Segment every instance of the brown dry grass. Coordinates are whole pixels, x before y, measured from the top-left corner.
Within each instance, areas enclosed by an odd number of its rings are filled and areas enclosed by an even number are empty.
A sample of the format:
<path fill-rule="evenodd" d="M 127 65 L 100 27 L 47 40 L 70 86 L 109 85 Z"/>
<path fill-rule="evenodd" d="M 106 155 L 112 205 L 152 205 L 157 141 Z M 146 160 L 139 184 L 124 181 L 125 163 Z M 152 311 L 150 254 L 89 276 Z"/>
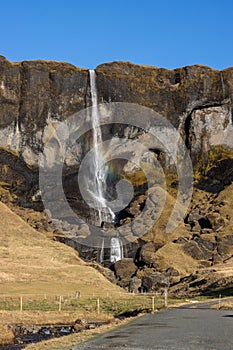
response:
<path fill-rule="evenodd" d="M 143 238 L 149 241 L 155 242 L 156 244 L 160 243 L 164 246 L 156 252 L 156 258 L 159 265 L 163 270 L 165 270 L 170 267 L 172 267 L 180 272 L 180 277 L 183 277 L 195 271 L 199 265 L 198 261 L 193 259 L 190 255 L 186 254 L 183 250 L 179 245 L 173 243 L 173 241 L 181 237 L 191 238 L 191 234 L 182 221 L 172 232 L 168 232 L 166 229 L 167 224 L 176 203 L 176 199 L 172 195 L 167 192 L 166 195 L 166 201 L 162 211 L 161 215 L 153 227 Z M 177 207 L 178 211 L 183 212 L 182 206 L 178 204 Z M 160 187 L 161 197 L 164 190 Z"/>
<path fill-rule="evenodd" d="M 158 250 L 155 257 L 158 259 L 159 266 L 164 269 L 172 267 L 179 271 L 181 277 L 191 274 L 200 269 L 200 262 L 192 258 L 190 255 L 186 254 L 180 246 L 172 243 L 172 242 L 180 237 L 185 237 L 189 239 L 191 238 L 192 234 L 185 226 L 182 222 L 172 233 L 166 232 L 166 226 L 174 206 L 175 200 L 171 194 L 167 193 L 166 198 L 166 202 L 162 214 L 154 226 L 146 236 L 146 240 L 164 244 L 164 247 Z M 206 207 L 206 211 L 210 210 L 218 212 L 225 223 L 223 227 L 219 229 L 217 234 L 219 237 L 228 235 L 232 235 L 233 225 L 233 216 L 231 215 L 233 204 L 233 184 L 222 191 L 218 196 L 215 204 L 212 197 L 207 198 L 206 192 L 195 188 L 193 195 L 193 202 Z M 233 275 L 233 258 L 221 264 L 215 264 L 214 268 L 219 277 L 228 277 Z M 209 241 L 216 242 L 216 232 L 201 235 Z M 227 256 L 233 256 L 233 246 L 229 245 L 227 253 Z M 213 270 L 213 266 L 208 269 Z"/>
<path fill-rule="evenodd" d="M 157 251 L 156 256 L 158 260 L 160 266 L 163 266 L 164 269 L 171 267 L 179 271 L 181 276 L 186 276 L 192 273 L 198 268 L 199 262 L 195 260 L 190 256 L 186 254 L 185 253 L 180 245 L 171 242 L 167 244 L 163 247 Z"/>
<path fill-rule="evenodd" d="M 108 293 L 115 296 L 123 292 L 120 288 L 112 284 L 96 270 L 84 263 L 73 249 L 65 245 L 51 240 L 41 233 L 39 233 L 28 225 L 5 205 L 0 202 L 0 263 L 1 267 L 0 272 L 0 294 L 38 294 L 43 293 L 61 295 L 70 293 L 74 294 L 78 289 L 84 297 L 84 295 L 93 293 L 97 296 L 102 296 Z"/>
<path fill-rule="evenodd" d="M 214 267 L 215 273 L 221 276 L 222 277 L 228 277 L 233 276 L 233 258 L 230 258 L 230 259 L 226 261 L 223 263 L 215 264 Z M 213 269 L 213 267 L 209 267 L 211 268 L 206 269 L 207 271 Z"/>
<path fill-rule="evenodd" d="M 118 297 L 123 294 L 126 294 L 121 288 L 111 283 L 102 275 L 96 270 L 84 263 L 73 249 L 67 246 L 49 239 L 43 234 L 38 232 L 25 223 L 20 217 L 15 214 L 4 204 L 0 202 L 0 295 L 17 296 L 28 294 L 34 295 L 45 294 L 48 296 L 55 295 L 65 295 L 69 294 L 74 295 L 78 289 L 81 293 L 82 297 L 88 296 L 105 297 L 107 293 L 114 297 Z M 78 313 L 34 312 L 6 312 L 2 311 L 0 314 L 0 342 L 3 344 L 12 341 L 12 332 L 7 329 L 7 324 L 20 323 L 46 323 L 71 322 L 80 316 L 84 316 Z"/>
<path fill-rule="evenodd" d="M 186 228 L 182 221 L 177 225 L 173 218 L 174 225 L 175 229 L 171 232 L 166 229 L 168 222 L 171 218 L 172 213 L 175 205 L 176 204 L 177 213 L 183 213 L 184 209 L 182 205 L 178 203 L 176 203 L 176 199 L 170 194 L 163 189 L 159 187 L 160 195 L 161 197 L 165 196 L 166 200 L 160 216 L 151 229 L 146 235 L 145 237 L 149 240 L 154 242 L 159 243 L 165 244 L 171 242 L 181 236 L 186 237 L 191 237 L 190 232 Z"/>
<path fill-rule="evenodd" d="M 226 309 L 233 310 L 233 301 L 222 301 L 221 304 L 221 309 Z"/>
<path fill-rule="evenodd" d="M 88 313 L 84 314 L 78 311 L 73 312 L 69 312 L 61 311 L 63 312 L 49 311 L 48 312 L 42 311 L 22 311 L 24 312 L 16 311 L 0 311 L 0 324 L 6 323 L 9 324 L 30 324 L 33 319 L 33 324 L 37 325 L 50 324 L 66 324 L 73 323 L 77 318 L 84 317 L 84 315 L 86 319 L 94 319 L 98 318 L 98 320 L 106 320 L 113 319 L 111 315 L 104 314 Z"/>

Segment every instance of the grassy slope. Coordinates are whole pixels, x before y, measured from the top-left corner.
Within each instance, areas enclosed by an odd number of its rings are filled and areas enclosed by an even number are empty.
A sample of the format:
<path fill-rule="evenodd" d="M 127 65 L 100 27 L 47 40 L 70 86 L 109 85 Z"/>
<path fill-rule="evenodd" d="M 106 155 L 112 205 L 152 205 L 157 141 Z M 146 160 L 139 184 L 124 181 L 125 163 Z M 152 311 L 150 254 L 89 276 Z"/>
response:
<path fill-rule="evenodd" d="M 74 293 L 78 290 L 81 291 L 81 295 L 95 293 L 95 295 L 104 296 L 108 292 L 112 295 L 118 295 L 123 290 L 112 284 L 103 277 L 99 272 L 88 266 L 81 260 L 77 256 L 76 252 L 72 249 L 62 244 L 48 239 L 43 234 L 39 233 L 28 225 L 5 205 L 0 202 L 0 263 L 1 267 L 0 272 L 0 294 L 38 294 L 43 293 L 60 295 L 68 293 Z"/>
<path fill-rule="evenodd" d="M 192 273 L 198 268 L 199 262 L 191 257 L 185 253 L 179 244 L 172 243 L 172 242 L 180 237 L 190 238 L 191 234 L 182 222 L 176 227 L 174 231 L 170 232 L 166 232 L 166 226 L 170 217 L 176 201 L 172 195 L 167 192 L 166 195 L 166 201 L 161 215 L 157 221 L 152 229 L 147 233 L 146 238 L 148 241 L 152 241 L 157 244 L 161 243 L 165 245 L 155 253 L 156 259 L 159 266 L 164 270 L 171 267 L 179 271 L 181 277 L 187 276 Z M 178 209 L 182 210 L 181 205 L 178 205 Z"/>

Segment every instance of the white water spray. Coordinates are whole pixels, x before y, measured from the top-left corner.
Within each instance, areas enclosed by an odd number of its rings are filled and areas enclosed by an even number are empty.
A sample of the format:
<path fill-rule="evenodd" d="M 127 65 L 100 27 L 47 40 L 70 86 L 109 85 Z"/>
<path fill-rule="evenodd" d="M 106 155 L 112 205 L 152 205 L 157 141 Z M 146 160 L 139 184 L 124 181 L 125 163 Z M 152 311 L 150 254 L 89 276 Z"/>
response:
<path fill-rule="evenodd" d="M 16 152 L 19 152 L 20 146 L 21 132 L 20 134 L 19 122 L 17 118 L 15 129 L 15 142 Z"/>
<path fill-rule="evenodd" d="M 99 261 L 101 264 L 104 260 L 104 250 L 105 246 L 104 248 L 105 243 L 104 245 L 104 239 L 103 239 L 101 248 L 100 252 L 100 256 Z"/>
<path fill-rule="evenodd" d="M 112 237 L 111 240 L 110 257 L 110 261 L 113 263 L 120 260 L 124 257 L 123 252 L 123 246 L 121 240 L 117 237 Z"/>

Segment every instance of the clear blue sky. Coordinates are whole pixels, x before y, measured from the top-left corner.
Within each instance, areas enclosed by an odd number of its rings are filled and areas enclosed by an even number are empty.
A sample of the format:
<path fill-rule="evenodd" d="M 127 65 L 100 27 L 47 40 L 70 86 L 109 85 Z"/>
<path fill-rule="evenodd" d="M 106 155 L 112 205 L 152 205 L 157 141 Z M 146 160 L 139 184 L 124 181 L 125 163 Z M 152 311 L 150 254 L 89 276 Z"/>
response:
<path fill-rule="evenodd" d="M 101 63 L 118 60 L 169 68 L 174 68 L 198 63 L 221 69 L 226 67 L 233 66 L 233 0 L 118 0 L 56 0 L 13 0 L 9 1 L 2 1 L 0 7 L 1 15 L 1 26 L 0 53 L 12 61 L 43 59 L 65 61 L 81 67 L 94 68 Z"/>

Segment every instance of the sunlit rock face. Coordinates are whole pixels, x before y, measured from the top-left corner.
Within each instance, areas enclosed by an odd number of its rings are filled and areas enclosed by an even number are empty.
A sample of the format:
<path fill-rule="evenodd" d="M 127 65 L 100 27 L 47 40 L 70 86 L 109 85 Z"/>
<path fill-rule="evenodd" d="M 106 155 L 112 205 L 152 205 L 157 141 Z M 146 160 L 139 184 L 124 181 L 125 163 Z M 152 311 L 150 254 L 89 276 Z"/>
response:
<path fill-rule="evenodd" d="M 233 148 L 233 135 L 232 112 L 231 107 L 227 104 L 223 104 L 218 106 L 206 107 L 195 109 L 189 116 L 187 120 L 187 124 L 188 126 L 186 138 L 188 148 L 190 149 L 193 159 L 197 161 L 197 160 L 200 155 L 208 161 L 208 152 L 216 147 L 224 147 L 229 150 Z"/>

